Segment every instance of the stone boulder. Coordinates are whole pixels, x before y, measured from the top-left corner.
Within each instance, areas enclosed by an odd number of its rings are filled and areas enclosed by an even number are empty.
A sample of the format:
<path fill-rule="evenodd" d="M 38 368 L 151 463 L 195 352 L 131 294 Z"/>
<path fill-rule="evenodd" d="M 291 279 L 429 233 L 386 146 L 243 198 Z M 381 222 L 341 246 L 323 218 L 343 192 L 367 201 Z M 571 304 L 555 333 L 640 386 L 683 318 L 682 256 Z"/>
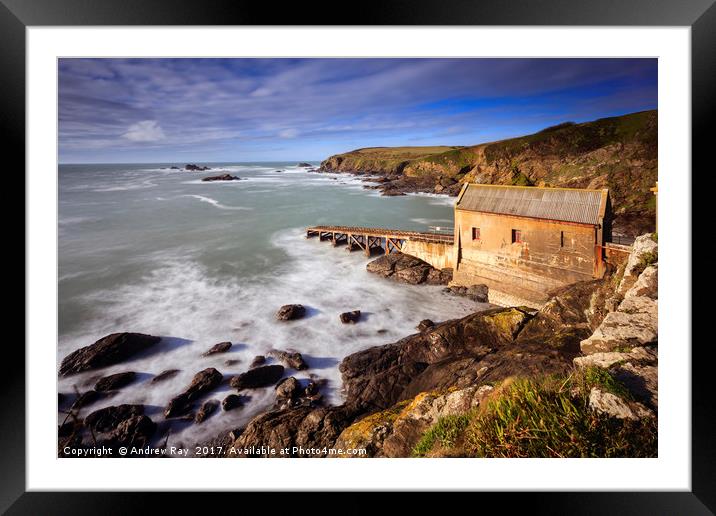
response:
<path fill-rule="evenodd" d="M 453 270 L 449 268 L 441 269 L 431 268 L 425 280 L 425 283 L 431 285 L 446 285 L 452 280 L 453 276 Z"/>
<path fill-rule="evenodd" d="M 303 162 L 300 163 L 296 166 L 299 167 L 304 168 L 308 167 L 311 168 L 314 166 L 309 163 Z"/>
<path fill-rule="evenodd" d="M 207 166 L 199 166 L 195 164 L 186 164 L 184 168 L 187 171 L 204 171 L 209 170 L 211 169 Z"/>
<path fill-rule="evenodd" d="M 106 445 L 114 448 L 122 446 L 131 449 L 132 447 L 143 448 L 149 445 L 157 427 L 155 422 L 145 415 L 135 415 L 120 422 L 115 429 L 98 440 L 98 444 Z"/>
<path fill-rule="evenodd" d="M 266 360 L 266 357 L 262 355 L 259 355 L 255 356 L 250 365 L 249 368 L 252 369 L 261 365 L 265 364 Z"/>
<path fill-rule="evenodd" d="M 252 389 L 270 386 L 275 384 L 280 380 L 284 373 L 284 367 L 281 365 L 270 365 L 266 366 L 260 366 L 234 377 L 230 381 L 230 386 L 240 391 L 246 389 Z"/>
<path fill-rule="evenodd" d="M 221 174 L 223 175 L 211 176 L 205 177 L 201 179 L 204 182 L 227 181 L 243 180 L 242 178 L 228 174 Z"/>
<path fill-rule="evenodd" d="M 440 393 L 430 392 L 423 392 L 411 399 L 400 402 L 387 410 L 381 411 L 360 419 L 342 431 L 334 446 L 341 449 L 355 448 L 366 449 L 367 455 L 352 455 L 351 458 L 375 457 L 409 457 L 424 433 L 442 417 L 466 413 L 475 408 L 494 390 L 489 384 Z"/>
<path fill-rule="evenodd" d="M 417 327 L 417 328 L 420 332 L 424 332 L 434 327 L 436 325 L 435 324 L 432 320 L 428 319 L 423 319 L 425 320 L 421 320 Z"/>
<path fill-rule="evenodd" d="M 124 372 L 118 373 L 101 378 L 95 385 L 94 390 L 99 392 L 103 392 L 115 390 L 125 386 L 133 382 L 136 378 L 136 373 L 130 371 L 128 372 Z"/>
<path fill-rule="evenodd" d="M 286 321 L 299 319 L 305 316 L 306 311 L 304 306 L 300 304 L 288 304 L 281 307 L 276 314 L 276 318 L 282 321 Z"/>
<path fill-rule="evenodd" d="M 91 413 L 84 418 L 84 425 L 96 432 L 108 432 L 116 428 L 123 421 L 135 416 L 139 416 L 144 414 L 144 405 L 122 404 L 122 405 L 106 407 L 95 411 Z"/>
<path fill-rule="evenodd" d="M 224 411 L 229 411 L 243 406 L 243 402 L 241 396 L 234 394 L 229 394 L 222 402 L 222 407 Z"/>
<path fill-rule="evenodd" d="M 286 399 L 290 400 L 298 397 L 301 393 L 300 385 L 298 381 L 295 377 L 289 377 L 280 381 L 276 386 L 275 390 L 277 399 Z"/>
<path fill-rule="evenodd" d="M 151 381 L 152 383 L 156 383 L 164 381 L 169 379 L 175 376 L 181 371 L 177 369 L 169 369 L 161 372 L 154 377 Z"/>
<path fill-rule="evenodd" d="M 634 284 L 625 294 L 624 298 L 639 297 L 646 297 L 654 300 L 658 298 L 658 267 L 654 265 L 650 265 L 641 273 Z"/>
<path fill-rule="evenodd" d="M 658 339 L 658 302 L 648 297 L 641 296 L 639 297 L 625 297 L 616 312 L 609 313 L 592 335 L 581 341 L 580 345 L 582 353 L 587 354 L 599 352 L 607 352 L 622 348 L 648 345 L 656 343 Z"/>
<path fill-rule="evenodd" d="M 232 343 L 227 341 L 228 342 L 222 342 L 218 343 L 213 346 L 202 355 L 204 356 L 208 356 L 216 354 L 225 353 L 232 347 Z"/>
<path fill-rule="evenodd" d="M 326 455 L 321 452 L 315 455 L 308 455 L 300 450 L 314 449 L 321 450 L 331 447 L 340 433 L 352 420 L 353 414 L 344 407 L 319 407 L 301 406 L 292 408 L 271 411 L 255 417 L 227 450 L 226 457 L 234 458 L 251 457 L 321 457 Z M 281 455 L 277 451 L 286 448 L 290 451 L 288 455 Z M 236 453 L 240 449 L 249 449 L 251 454 Z M 270 453 L 270 449 L 277 450 L 275 456 Z"/>
<path fill-rule="evenodd" d="M 452 277 L 452 271 L 448 269 L 441 271 L 432 267 L 430 264 L 410 255 L 399 253 L 391 253 L 393 254 L 383 255 L 376 259 L 368 263 L 366 267 L 369 272 L 388 278 L 405 283 L 412 284 L 444 284 L 450 281 Z"/>
<path fill-rule="evenodd" d="M 612 393 L 603 391 L 596 387 L 593 387 L 590 392 L 589 399 L 589 407 L 596 412 L 620 419 L 627 419 L 636 420 L 647 417 L 653 417 L 653 412 L 637 402 L 630 402 Z"/>
<path fill-rule="evenodd" d="M 172 399 L 167 406 L 164 413 L 165 417 L 169 418 L 184 415 L 189 411 L 193 402 L 203 395 L 216 388 L 223 381 L 223 375 L 214 368 L 208 368 L 201 371 L 195 375 L 186 390 Z"/>
<path fill-rule="evenodd" d="M 81 408 L 89 405 L 96 402 L 104 397 L 103 393 L 100 393 L 94 390 L 90 390 L 80 394 L 75 399 L 72 404 L 70 408 L 71 411 L 75 411 Z"/>
<path fill-rule="evenodd" d="M 476 302 L 487 303 L 489 290 L 488 286 L 483 284 L 477 284 L 479 285 L 465 286 L 451 286 L 442 290 L 445 292 L 454 295 L 468 298 Z"/>
<path fill-rule="evenodd" d="M 634 284 L 647 265 L 650 265 L 656 262 L 658 257 L 658 243 L 653 239 L 651 234 L 646 234 L 637 237 L 632 245 L 632 250 L 627 261 L 622 278 L 617 289 L 618 294 L 624 295 Z"/>
<path fill-rule="evenodd" d="M 197 412 L 195 418 L 195 423 L 199 424 L 201 423 L 218 409 L 219 405 L 219 402 L 215 400 L 208 400 L 203 403 L 200 408 Z"/>
<path fill-rule="evenodd" d="M 340 314 L 339 317 L 340 321 L 344 324 L 355 324 L 360 320 L 361 316 L 361 310 L 355 310 L 353 311 L 345 312 Z"/>
<path fill-rule="evenodd" d="M 297 370 L 304 370 L 308 369 L 308 365 L 300 353 L 293 350 L 270 350 L 267 354 L 282 363 L 285 367 Z"/>
<path fill-rule="evenodd" d="M 104 337 L 92 344 L 74 351 L 63 359 L 60 367 L 59 374 L 65 376 L 89 370 L 105 367 L 119 363 L 147 349 L 160 341 L 160 337 L 136 333 L 115 333 Z"/>

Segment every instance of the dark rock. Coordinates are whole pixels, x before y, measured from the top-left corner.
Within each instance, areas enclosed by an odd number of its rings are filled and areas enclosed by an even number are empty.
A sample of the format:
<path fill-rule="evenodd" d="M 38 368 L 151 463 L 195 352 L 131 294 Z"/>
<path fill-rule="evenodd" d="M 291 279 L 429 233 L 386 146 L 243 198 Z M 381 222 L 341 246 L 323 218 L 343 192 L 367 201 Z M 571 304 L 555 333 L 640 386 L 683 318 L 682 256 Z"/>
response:
<path fill-rule="evenodd" d="M 255 356 L 250 365 L 249 368 L 252 369 L 261 365 L 265 364 L 266 360 L 265 356 L 261 355 L 257 355 L 259 356 Z"/>
<path fill-rule="evenodd" d="M 184 168 L 188 171 L 204 171 L 209 170 L 211 169 L 207 166 L 198 166 L 195 164 L 186 164 Z"/>
<path fill-rule="evenodd" d="M 95 385 L 94 390 L 101 392 L 115 390 L 125 386 L 133 382 L 136 378 L 136 373 L 131 371 L 127 372 L 123 372 L 107 376 L 100 379 Z"/>
<path fill-rule="evenodd" d="M 170 169 L 175 170 L 179 170 L 179 167 L 175 166 L 171 166 Z"/>
<path fill-rule="evenodd" d="M 228 174 L 221 174 L 223 175 L 211 176 L 202 178 L 203 183 L 204 182 L 223 181 L 227 181 L 242 180 L 242 178 Z"/>
<path fill-rule="evenodd" d="M 97 443 L 114 447 L 124 446 L 129 448 L 134 447 L 145 447 L 149 445 L 152 437 L 157 429 L 157 425 L 150 418 L 145 415 L 134 415 L 120 422 L 116 428 Z"/>
<path fill-rule="evenodd" d="M 238 364 L 242 361 L 238 359 L 229 359 L 224 362 L 224 364 L 227 366 L 233 366 Z"/>
<path fill-rule="evenodd" d="M 81 431 L 81 424 L 79 424 L 74 421 L 67 421 L 62 424 L 58 426 L 58 438 L 68 437 L 73 434 Z"/>
<path fill-rule="evenodd" d="M 216 411 L 219 406 L 219 402 L 215 400 L 209 400 L 204 402 L 197 413 L 195 417 L 195 422 L 198 424 L 202 423 L 203 421 Z"/>
<path fill-rule="evenodd" d="M 262 366 L 252 369 L 235 377 L 231 378 L 230 383 L 231 387 L 240 391 L 244 389 L 251 389 L 265 387 L 276 384 L 284 374 L 284 367 L 280 365 L 269 365 L 267 366 Z"/>
<path fill-rule="evenodd" d="M 311 380 L 307 385 L 304 391 L 304 396 L 309 397 L 313 396 L 317 394 L 319 390 L 319 384 Z"/>
<path fill-rule="evenodd" d="M 63 393 L 59 392 L 58 393 L 58 406 L 60 406 L 64 403 L 67 398 L 67 395 Z"/>
<path fill-rule="evenodd" d="M 216 344 L 203 354 L 203 356 L 209 356 L 214 354 L 218 354 L 227 352 L 232 346 L 232 342 L 221 342 Z"/>
<path fill-rule="evenodd" d="M 446 285 L 452 280 L 453 274 L 453 270 L 449 268 L 444 269 L 440 270 L 439 269 L 431 268 L 429 271 L 425 281 L 425 283 L 432 285 Z"/>
<path fill-rule="evenodd" d="M 391 253 L 393 254 L 384 255 L 368 263 L 366 267 L 369 272 L 377 274 L 383 277 L 389 278 L 409 284 L 420 284 L 424 283 L 433 284 L 444 284 L 450 281 L 452 277 L 452 270 L 446 269 L 441 271 L 434 268 L 429 264 L 415 257 L 400 253 Z"/>
<path fill-rule="evenodd" d="M 116 364 L 121 362 L 159 342 L 160 337 L 136 333 L 114 333 L 102 338 L 91 345 L 76 350 L 63 359 L 59 373 L 64 376 Z"/>
<path fill-rule="evenodd" d="M 445 288 L 444 292 L 454 295 L 468 298 L 474 301 L 482 303 L 487 303 L 489 290 L 487 285 L 481 284 L 466 287 L 464 286 L 453 286 Z"/>
<path fill-rule="evenodd" d="M 361 310 L 355 310 L 353 311 L 341 313 L 339 317 L 342 323 L 345 324 L 349 323 L 354 324 L 360 320 L 361 316 Z"/>
<path fill-rule="evenodd" d="M 173 377 L 181 371 L 177 369 L 170 369 L 161 372 L 153 378 L 152 378 L 151 382 L 154 383 L 160 382 Z"/>
<path fill-rule="evenodd" d="M 303 358 L 301 354 L 292 350 L 285 351 L 279 350 L 270 350 L 267 355 L 275 358 L 279 361 L 286 367 L 298 370 L 303 370 L 308 369 L 308 365 Z"/>
<path fill-rule="evenodd" d="M 108 432 L 116 429 L 121 422 L 135 416 L 144 415 L 144 405 L 123 404 L 122 405 L 106 407 L 93 412 L 84 418 L 84 425 L 97 432 Z"/>
<path fill-rule="evenodd" d="M 71 411 L 79 409 L 83 407 L 91 404 L 104 397 L 103 395 L 94 390 L 90 390 L 80 394 L 76 399 L 75 399 L 70 408 Z"/>
<path fill-rule="evenodd" d="M 191 383 L 185 391 L 172 399 L 167 406 L 164 413 L 167 418 L 183 415 L 190 410 L 192 402 L 201 396 L 217 387 L 221 382 L 223 378 L 222 374 L 214 368 L 208 368 L 194 375 Z"/>
<path fill-rule="evenodd" d="M 243 406 L 243 402 L 241 396 L 234 394 L 229 394 L 222 402 L 222 407 L 224 411 L 232 410 Z"/>
<path fill-rule="evenodd" d="M 288 304 L 290 305 L 285 305 L 280 308 L 276 315 L 276 319 L 284 321 L 293 320 L 302 318 L 305 314 L 305 307 L 300 304 Z"/>
<path fill-rule="evenodd" d="M 424 319 L 418 324 L 417 329 L 422 332 L 423 332 L 434 327 L 436 325 L 435 324 L 432 320 L 428 319 Z"/>
<path fill-rule="evenodd" d="M 309 163 L 302 162 L 297 165 L 299 167 L 312 167 L 314 166 Z"/>
<path fill-rule="evenodd" d="M 324 407 L 316 408 L 308 406 L 301 406 L 293 408 L 273 411 L 260 415 L 252 420 L 225 453 L 227 457 L 237 458 L 248 456 L 231 451 L 241 449 L 256 450 L 252 456 L 275 457 L 302 457 L 300 450 L 295 452 L 294 448 L 306 448 L 320 449 L 332 447 L 339 434 L 353 420 L 353 414 L 344 407 Z M 262 450 L 280 450 L 288 447 L 289 455 L 273 455 L 269 454 L 262 455 Z M 309 455 L 313 457 L 324 456 L 320 455 Z"/>
<path fill-rule="evenodd" d="M 301 391 L 300 386 L 298 380 L 294 377 L 289 377 L 280 381 L 275 388 L 276 394 L 277 399 L 293 399 L 298 397 Z"/>
<path fill-rule="evenodd" d="M 530 318 L 530 314 L 514 308 L 500 308 L 476 313 L 463 318 L 442 323 L 428 331 L 407 337 L 393 344 L 373 347 L 348 356 L 340 364 L 347 404 L 354 405 L 361 411 L 372 409 L 385 409 L 397 402 L 406 399 L 408 386 L 421 376 L 433 364 L 440 364 L 467 356 L 474 357 L 476 361 L 497 349 L 508 346 Z M 460 378 L 446 373 L 433 381 L 457 382 Z"/>

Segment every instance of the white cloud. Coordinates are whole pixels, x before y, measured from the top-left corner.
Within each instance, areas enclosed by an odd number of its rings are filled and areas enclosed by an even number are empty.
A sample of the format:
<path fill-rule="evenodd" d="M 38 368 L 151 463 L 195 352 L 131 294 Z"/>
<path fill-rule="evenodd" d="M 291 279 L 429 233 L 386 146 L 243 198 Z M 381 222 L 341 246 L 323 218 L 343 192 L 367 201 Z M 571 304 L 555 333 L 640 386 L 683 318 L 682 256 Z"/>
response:
<path fill-rule="evenodd" d="M 122 137 L 135 142 L 151 142 L 165 139 L 165 135 L 163 130 L 156 120 L 146 120 L 130 125 L 128 129 L 122 136 Z"/>
<path fill-rule="evenodd" d="M 286 129 L 281 131 L 277 134 L 282 138 L 294 138 L 298 136 L 299 132 L 295 129 Z"/>
<path fill-rule="evenodd" d="M 251 98 L 252 97 L 265 97 L 270 96 L 274 93 L 273 92 L 270 88 L 263 87 L 259 87 L 250 93 Z"/>

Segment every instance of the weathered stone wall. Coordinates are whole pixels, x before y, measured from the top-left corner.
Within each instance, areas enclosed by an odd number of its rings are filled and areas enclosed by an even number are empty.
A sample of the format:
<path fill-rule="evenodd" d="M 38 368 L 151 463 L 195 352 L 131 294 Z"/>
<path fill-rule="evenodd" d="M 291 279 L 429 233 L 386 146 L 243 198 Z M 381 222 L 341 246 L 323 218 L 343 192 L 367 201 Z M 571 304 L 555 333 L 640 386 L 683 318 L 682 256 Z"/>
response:
<path fill-rule="evenodd" d="M 435 268 L 440 270 L 454 267 L 454 253 L 452 244 L 440 243 L 433 243 L 409 240 L 404 243 L 402 247 L 402 252 L 420 259 L 428 263 Z"/>
<path fill-rule="evenodd" d="M 475 212 L 455 210 L 455 228 L 456 240 L 460 244 L 455 246 L 453 262 L 456 264 L 453 281 L 457 285 L 484 283 L 493 289 L 524 298 L 539 301 L 546 299 L 548 290 L 569 284 L 602 276 L 602 268 L 600 256 L 601 250 L 594 245 L 598 236 L 596 227 Z M 512 243 L 513 229 L 521 232 L 521 242 Z M 473 239 L 473 228 L 479 228 L 479 239 Z"/>

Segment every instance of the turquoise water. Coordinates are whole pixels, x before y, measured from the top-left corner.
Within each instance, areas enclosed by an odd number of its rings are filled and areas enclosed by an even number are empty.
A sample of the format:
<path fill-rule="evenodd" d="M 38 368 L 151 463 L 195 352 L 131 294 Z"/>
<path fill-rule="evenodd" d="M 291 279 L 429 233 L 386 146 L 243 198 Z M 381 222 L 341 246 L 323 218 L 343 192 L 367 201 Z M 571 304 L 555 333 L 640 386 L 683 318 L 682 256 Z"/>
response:
<path fill-rule="evenodd" d="M 100 372 L 106 374 L 129 370 L 140 372 L 139 380 L 113 398 L 89 407 L 87 411 L 117 403 L 145 403 L 150 417 L 159 423 L 163 406 L 201 369 L 214 366 L 226 376 L 245 372 L 253 356 L 274 348 L 292 348 L 303 353 L 311 369 L 294 375 L 301 379 L 313 373 L 329 382 L 324 394 L 329 403 L 341 403 L 339 364 L 342 357 L 366 347 L 392 342 L 412 333 L 420 319 L 445 320 L 475 311 L 476 303 L 442 294 L 440 287 L 400 285 L 365 272 L 366 257 L 305 236 L 306 225 L 335 224 L 427 230 L 430 225 L 452 226 L 452 198 L 432 196 L 381 197 L 376 191 L 362 188 L 366 183 L 352 176 L 310 173 L 292 163 L 209 164 L 213 169 L 204 173 L 169 170 L 170 163 L 138 165 L 59 165 L 59 331 L 58 364 L 68 353 L 112 332 L 131 331 L 163 336 L 158 351 Z M 190 444 L 241 424 L 273 403 L 272 389 L 252 390 L 250 403 L 244 409 L 216 414 L 201 425 L 164 422 L 160 432 L 171 424 L 174 444 Z M 301 303 L 309 307 L 310 318 L 290 323 L 279 323 L 273 318 L 278 307 L 287 303 Z M 100 373 L 96 372 L 60 379 L 60 392 L 88 389 Z M 356 326 L 340 324 L 339 312 L 360 308 L 366 317 Z M 231 353 L 206 358 L 200 355 L 213 344 L 228 340 L 234 343 Z M 207 183 L 200 179 L 223 170 L 247 179 L 242 181 Z M 174 379 L 152 386 L 148 381 L 153 375 L 170 368 L 182 369 Z M 208 396 L 220 400 L 228 393 L 228 385 Z M 225 366 L 228 358 L 241 360 L 237 365 Z"/>

